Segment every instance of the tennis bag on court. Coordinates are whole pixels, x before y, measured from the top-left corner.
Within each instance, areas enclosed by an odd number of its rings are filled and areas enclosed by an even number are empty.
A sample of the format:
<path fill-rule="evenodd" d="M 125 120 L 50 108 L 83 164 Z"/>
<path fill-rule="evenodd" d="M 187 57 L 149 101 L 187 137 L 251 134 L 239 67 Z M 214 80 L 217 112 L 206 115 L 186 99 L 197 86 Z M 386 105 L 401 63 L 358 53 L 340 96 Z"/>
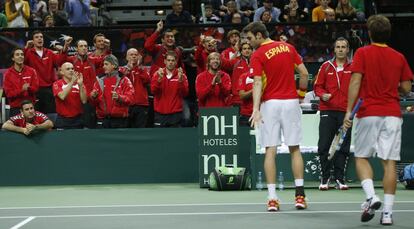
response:
<path fill-rule="evenodd" d="M 227 167 L 223 166 L 214 169 L 209 176 L 209 180 L 210 190 L 224 191 L 225 190 L 251 190 L 251 175 L 247 172 L 245 168 L 239 167 Z"/>
<path fill-rule="evenodd" d="M 399 175 L 399 179 L 401 183 L 402 182 L 405 185 L 406 189 L 414 189 L 414 164 L 409 164 L 411 165 L 406 165 L 403 170 L 402 169 Z"/>

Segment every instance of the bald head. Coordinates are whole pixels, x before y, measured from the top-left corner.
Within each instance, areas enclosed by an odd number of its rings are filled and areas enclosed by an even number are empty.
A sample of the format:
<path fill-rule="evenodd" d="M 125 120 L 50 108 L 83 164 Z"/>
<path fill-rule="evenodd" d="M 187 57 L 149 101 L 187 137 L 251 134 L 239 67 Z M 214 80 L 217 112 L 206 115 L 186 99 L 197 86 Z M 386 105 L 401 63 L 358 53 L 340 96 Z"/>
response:
<path fill-rule="evenodd" d="M 61 65 L 61 70 L 60 68 L 61 75 L 62 75 L 64 79 L 69 80 L 71 80 L 74 74 L 74 69 L 73 64 L 69 62 L 65 62 L 65 63 Z"/>

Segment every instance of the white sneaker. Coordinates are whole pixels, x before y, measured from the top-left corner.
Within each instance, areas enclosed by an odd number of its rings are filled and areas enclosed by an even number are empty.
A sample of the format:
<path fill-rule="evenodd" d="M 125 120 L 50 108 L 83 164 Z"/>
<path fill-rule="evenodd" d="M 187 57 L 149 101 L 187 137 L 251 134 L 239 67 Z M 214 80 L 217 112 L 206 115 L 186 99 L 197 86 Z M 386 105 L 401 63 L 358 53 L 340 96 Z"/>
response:
<path fill-rule="evenodd" d="M 328 190 L 329 188 L 329 179 L 325 180 L 326 179 L 322 179 L 320 184 L 319 186 L 319 190 L 324 191 Z"/>
<path fill-rule="evenodd" d="M 363 211 L 361 217 L 361 221 L 364 222 L 370 221 L 374 216 L 375 215 L 375 211 L 379 209 L 381 206 L 381 202 L 379 198 L 376 195 L 371 198 L 366 200 L 361 206 L 361 207 Z"/>
<path fill-rule="evenodd" d="M 380 222 L 381 225 L 391 225 L 393 224 L 392 213 L 386 212 L 382 212 Z"/>
<path fill-rule="evenodd" d="M 336 179 L 336 189 L 341 190 L 348 190 L 349 188 L 343 181 Z"/>

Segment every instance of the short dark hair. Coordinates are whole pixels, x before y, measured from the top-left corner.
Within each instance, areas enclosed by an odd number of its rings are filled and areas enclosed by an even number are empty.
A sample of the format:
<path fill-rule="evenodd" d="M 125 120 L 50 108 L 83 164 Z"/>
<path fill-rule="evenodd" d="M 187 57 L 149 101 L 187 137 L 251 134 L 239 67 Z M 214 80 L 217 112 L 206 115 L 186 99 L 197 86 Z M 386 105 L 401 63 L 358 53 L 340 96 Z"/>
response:
<path fill-rule="evenodd" d="M 368 30 L 370 33 L 370 38 L 371 38 L 373 42 L 385 43 L 386 42 L 390 39 L 391 33 L 391 24 L 388 18 L 382 15 L 373 15 L 368 18 L 367 23 Z"/>
<path fill-rule="evenodd" d="M 12 50 L 11 55 L 11 57 L 13 57 L 16 51 L 19 50 L 23 51 L 24 52 L 23 48 L 17 47 L 16 47 Z"/>
<path fill-rule="evenodd" d="M 93 38 L 93 43 L 97 43 L 96 42 L 97 37 L 101 36 L 105 37 L 105 35 L 101 33 L 97 33 L 99 34 L 95 34 Z"/>
<path fill-rule="evenodd" d="M 32 38 L 37 34 L 42 34 L 43 36 L 43 33 L 39 30 L 34 30 L 32 33 Z"/>
<path fill-rule="evenodd" d="M 30 100 L 23 100 L 20 104 L 20 108 L 23 109 L 23 106 L 29 104 L 33 104 L 34 106 L 34 103 Z"/>
<path fill-rule="evenodd" d="M 174 34 L 173 30 L 169 29 L 166 29 L 162 32 L 161 37 L 164 38 L 166 34 L 167 33 L 173 33 Z"/>
<path fill-rule="evenodd" d="M 267 30 L 266 26 L 261 22 L 252 22 L 248 24 L 248 25 L 243 28 L 243 33 L 247 33 L 250 32 L 255 35 L 260 32 L 265 39 L 269 37 L 269 32 Z"/>

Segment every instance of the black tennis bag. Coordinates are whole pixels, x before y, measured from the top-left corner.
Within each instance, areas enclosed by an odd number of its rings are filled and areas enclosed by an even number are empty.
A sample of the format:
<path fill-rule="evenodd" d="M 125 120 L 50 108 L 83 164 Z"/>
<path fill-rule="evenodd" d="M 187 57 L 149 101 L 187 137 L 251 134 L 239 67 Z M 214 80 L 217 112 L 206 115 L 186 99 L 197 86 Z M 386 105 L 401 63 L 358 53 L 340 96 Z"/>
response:
<path fill-rule="evenodd" d="M 227 167 L 223 166 L 214 169 L 209 176 L 209 180 L 210 190 L 224 191 L 225 190 L 251 190 L 251 175 L 247 172 L 245 168 L 239 167 Z"/>
<path fill-rule="evenodd" d="M 414 164 L 409 164 L 411 165 L 406 165 L 403 170 L 400 171 L 399 178 L 400 182 L 401 182 L 405 185 L 406 189 L 414 189 Z"/>

